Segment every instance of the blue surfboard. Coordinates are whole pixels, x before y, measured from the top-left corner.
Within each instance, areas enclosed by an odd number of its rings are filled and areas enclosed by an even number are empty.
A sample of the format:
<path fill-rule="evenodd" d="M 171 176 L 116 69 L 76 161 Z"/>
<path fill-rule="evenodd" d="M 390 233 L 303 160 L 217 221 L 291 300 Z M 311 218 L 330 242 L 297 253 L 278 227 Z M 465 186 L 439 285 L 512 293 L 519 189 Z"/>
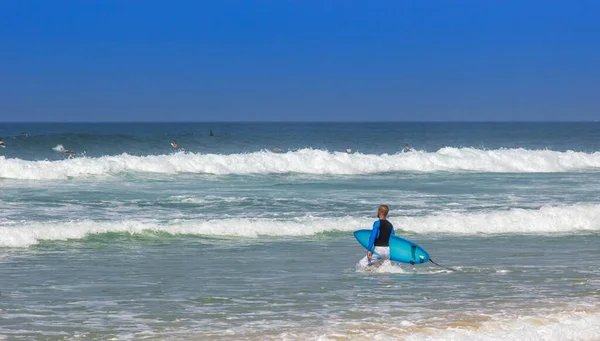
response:
<path fill-rule="evenodd" d="M 389 244 L 390 250 L 390 259 L 394 261 L 411 264 L 419 264 L 429 262 L 429 256 L 428 252 L 418 245 L 406 239 L 396 236 L 390 236 Z M 371 231 L 372 230 L 364 229 L 355 231 L 354 235 L 358 242 L 366 249 L 368 248 L 369 239 Z"/>

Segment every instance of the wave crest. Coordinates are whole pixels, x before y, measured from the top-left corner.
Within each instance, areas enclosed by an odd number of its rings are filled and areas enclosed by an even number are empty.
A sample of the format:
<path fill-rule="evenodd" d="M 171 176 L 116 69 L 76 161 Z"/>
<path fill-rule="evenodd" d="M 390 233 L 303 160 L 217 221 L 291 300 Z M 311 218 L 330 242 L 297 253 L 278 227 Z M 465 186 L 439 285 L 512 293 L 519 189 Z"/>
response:
<path fill-rule="evenodd" d="M 94 176 L 108 176 L 131 172 L 171 174 L 186 173 L 224 175 L 235 174 L 278 174 L 293 173 L 327 175 L 354 175 L 393 172 L 416 172 L 459 171 L 525 173 L 532 172 L 562 172 L 588 170 L 600 170 L 600 152 L 589 153 L 569 151 L 563 152 L 544 150 L 511 149 L 483 150 L 471 148 L 446 148 L 434 152 L 415 151 L 406 153 L 388 154 L 370 154 L 334 152 L 323 150 L 305 149 L 284 153 L 275 153 L 265 151 L 243 154 L 224 154 L 178 153 L 167 155 L 134 156 L 126 154 L 93 158 L 79 158 L 70 160 L 50 161 L 30 161 L 0 157 L 0 178 L 13 179 L 63 179 Z"/>
<path fill-rule="evenodd" d="M 232 236 L 253 238 L 263 236 L 313 236 L 320 233 L 337 231 L 350 232 L 358 229 L 371 228 L 372 218 L 356 217 L 347 217 L 338 219 L 305 217 L 286 220 L 276 220 L 263 218 L 247 219 L 196 220 L 164 222 L 124 221 L 100 222 L 88 220 L 64 222 L 24 223 L 12 223 L 8 225 L 0 226 L 0 247 L 27 247 L 45 240 L 57 240 L 82 239 L 91 234 L 116 233 L 140 234 L 146 231 L 167 233 L 174 235 Z M 434 215 L 411 217 L 402 216 L 390 218 L 400 236 L 405 232 L 421 234 L 433 233 L 470 235 L 481 234 L 533 234 L 595 232 L 600 231 L 600 204 L 578 204 L 569 206 L 545 206 L 538 209 L 512 209 L 505 211 L 475 212 L 471 213 L 443 212 Z"/>

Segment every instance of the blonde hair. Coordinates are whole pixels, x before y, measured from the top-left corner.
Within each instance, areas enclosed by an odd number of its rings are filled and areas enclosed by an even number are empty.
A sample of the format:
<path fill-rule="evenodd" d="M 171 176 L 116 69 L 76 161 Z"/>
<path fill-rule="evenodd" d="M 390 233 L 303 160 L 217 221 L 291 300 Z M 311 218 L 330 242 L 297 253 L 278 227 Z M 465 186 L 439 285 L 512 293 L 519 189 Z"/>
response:
<path fill-rule="evenodd" d="M 386 218 L 389 212 L 389 207 L 386 205 L 380 205 L 378 209 L 378 215 L 381 214 L 383 214 Z"/>

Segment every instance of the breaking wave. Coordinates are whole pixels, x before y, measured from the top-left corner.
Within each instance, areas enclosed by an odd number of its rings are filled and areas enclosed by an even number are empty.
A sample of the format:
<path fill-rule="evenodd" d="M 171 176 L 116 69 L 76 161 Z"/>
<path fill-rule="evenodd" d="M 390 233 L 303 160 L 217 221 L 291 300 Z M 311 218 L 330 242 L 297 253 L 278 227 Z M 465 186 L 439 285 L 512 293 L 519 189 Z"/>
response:
<path fill-rule="evenodd" d="M 600 170 L 600 152 L 589 153 L 570 151 L 562 152 L 546 150 L 509 149 L 487 150 L 468 148 L 447 148 L 434 152 L 415 151 L 406 153 L 388 154 L 370 154 L 334 152 L 323 150 L 305 149 L 283 153 L 274 153 L 267 151 L 242 154 L 224 154 L 178 153 L 166 155 L 134 156 L 126 154 L 93 158 L 85 157 L 67 160 L 49 161 L 30 161 L 0 157 L 0 178 L 11 179 L 63 179 L 94 176 L 112 176 L 131 172 L 172 174 L 185 173 L 224 175 L 235 174 L 280 174 L 291 173 L 329 175 L 354 175 L 393 172 L 432 172 L 441 171 L 506 172 L 511 173 L 589 171 Z"/>
<path fill-rule="evenodd" d="M 254 238 L 262 236 L 312 236 L 327 232 L 350 232 L 359 229 L 370 228 L 373 219 L 361 217 L 329 218 L 304 217 L 285 220 L 277 220 L 264 218 L 246 219 L 235 218 L 214 220 L 175 220 L 167 222 L 126 220 L 127 221 L 95 221 L 89 220 L 73 221 L 27 222 L 10 222 L 0 226 L 0 247 L 27 247 L 43 241 L 82 239 L 94 234 L 115 233 L 141 234 L 147 232 L 157 232 L 175 235 L 225 236 Z M 403 216 L 390 218 L 399 234 L 406 232 L 420 234 L 432 233 L 472 235 L 479 234 L 537 234 L 560 233 L 595 232 L 600 231 L 600 204 L 577 204 L 568 206 L 545 206 L 538 209 L 516 209 L 466 213 L 450 212 L 441 212 L 433 215 L 409 217 Z"/>

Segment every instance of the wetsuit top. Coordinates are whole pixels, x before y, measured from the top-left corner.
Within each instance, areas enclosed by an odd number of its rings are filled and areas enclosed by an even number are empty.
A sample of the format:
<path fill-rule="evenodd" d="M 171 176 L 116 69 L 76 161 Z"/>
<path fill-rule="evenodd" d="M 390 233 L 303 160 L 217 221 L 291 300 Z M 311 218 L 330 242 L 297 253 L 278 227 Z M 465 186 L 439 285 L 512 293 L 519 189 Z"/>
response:
<path fill-rule="evenodd" d="M 372 231 L 370 235 L 369 242 L 369 246 L 368 250 L 372 252 L 374 251 L 374 246 L 380 246 L 389 247 L 389 237 L 395 234 L 393 226 L 390 222 L 385 219 L 381 219 L 374 222 Z"/>

